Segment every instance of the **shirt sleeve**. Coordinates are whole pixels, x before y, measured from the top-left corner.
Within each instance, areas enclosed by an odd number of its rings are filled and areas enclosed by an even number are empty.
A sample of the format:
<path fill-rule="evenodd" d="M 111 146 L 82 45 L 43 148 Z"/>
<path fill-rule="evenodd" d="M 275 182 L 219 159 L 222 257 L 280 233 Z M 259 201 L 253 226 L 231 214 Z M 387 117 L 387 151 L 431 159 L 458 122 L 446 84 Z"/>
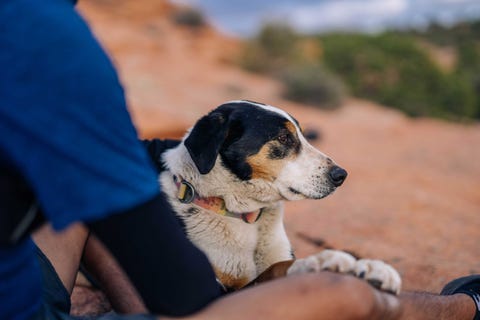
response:
<path fill-rule="evenodd" d="M 126 107 L 124 93 L 112 64 L 85 24 L 68 1 L 55 1 L 55 5 L 46 5 L 52 1 L 23 0 L 0 4 L 0 98 L 0 160 L 14 165 L 28 181 L 37 197 L 42 210 L 57 230 L 74 221 L 96 220 L 114 212 L 123 211 L 150 199 L 160 192 L 154 168 L 137 136 Z"/>

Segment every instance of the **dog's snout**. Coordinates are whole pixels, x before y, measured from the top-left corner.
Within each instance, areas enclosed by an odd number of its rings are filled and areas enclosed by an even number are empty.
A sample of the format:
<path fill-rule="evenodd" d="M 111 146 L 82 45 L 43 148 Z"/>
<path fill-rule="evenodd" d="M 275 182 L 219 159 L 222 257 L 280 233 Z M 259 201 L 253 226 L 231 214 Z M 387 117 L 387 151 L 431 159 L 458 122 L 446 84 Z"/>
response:
<path fill-rule="evenodd" d="M 348 174 L 347 173 L 343 168 L 337 166 L 333 166 L 330 170 L 328 174 L 330 180 L 335 187 L 341 186 L 345 180 Z"/>

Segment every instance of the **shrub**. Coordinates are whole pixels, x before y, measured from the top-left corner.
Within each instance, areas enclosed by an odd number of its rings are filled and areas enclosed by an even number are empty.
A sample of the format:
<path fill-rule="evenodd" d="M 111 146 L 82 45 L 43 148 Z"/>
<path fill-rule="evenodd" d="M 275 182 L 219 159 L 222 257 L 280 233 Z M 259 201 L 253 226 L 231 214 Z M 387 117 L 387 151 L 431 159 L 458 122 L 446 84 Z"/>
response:
<path fill-rule="evenodd" d="M 457 118 L 472 117 L 474 113 L 475 97 L 470 87 L 464 83 L 461 77 L 443 73 L 424 50 L 418 46 L 414 38 L 402 35 L 388 33 L 378 36 L 338 34 L 329 35 L 321 38 L 324 50 L 324 63 L 332 70 L 338 73 L 350 87 L 354 95 L 376 101 L 389 106 L 397 108 L 412 116 L 432 116 L 448 118 Z"/>
<path fill-rule="evenodd" d="M 337 106 L 346 92 L 344 82 L 353 95 L 375 101 L 385 105 L 399 109 L 411 116 L 431 116 L 451 119 L 480 118 L 480 22 L 460 25 L 448 31 L 446 43 L 456 46 L 458 53 L 458 64 L 455 72 L 446 73 L 432 60 L 428 52 L 418 44 L 419 37 L 428 42 L 429 37 L 436 41 L 440 41 L 444 27 L 432 26 L 425 36 L 417 32 L 388 32 L 378 35 L 352 34 L 331 34 L 314 37 L 301 36 L 288 26 L 277 24 L 266 25 L 257 36 L 247 44 L 240 62 L 242 66 L 251 71 L 265 73 L 279 78 L 285 85 L 285 96 L 290 99 L 329 108 Z M 317 46 L 311 50 L 311 39 L 315 39 Z"/>
<path fill-rule="evenodd" d="M 299 59 L 299 51 L 296 49 L 299 37 L 292 28 L 287 25 L 272 23 L 264 26 L 256 37 L 247 43 L 240 60 L 240 64 L 249 71 L 264 73 L 279 74 L 282 69 L 293 64 L 296 64 Z"/>
<path fill-rule="evenodd" d="M 470 88 L 475 94 L 475 117 L 480 120 L 480 46 L 479 42 L 472 40 L 466 40 L 460 43 L 457 48 L 458 54 L 458 60 L 455 74 L 465 82 L 469 84 Z M 480 23 L 477 24 L 480 31 Z"/>
<path fill-rule="evenodd" d="M 200 28 L 206 26 L 206 20 L 201 11 L 195 8 L 185 7 L 178 10 L 174 12 L 172 17 L 174 22 L 177 24 L 194 28 Z"/>
<path fill-rule="evenodd" d="M 340 105 L 345 95 L 346 90 L 343 84 L 339 79 L 329 72 L 323 67 L 318 64 L 314 65 L 302 65 L 290 67 L 283 73 L 281 78 L 285 86 L 285 97 L 292 100 L 317 106 L 327 109 L 334 109 Z"/>

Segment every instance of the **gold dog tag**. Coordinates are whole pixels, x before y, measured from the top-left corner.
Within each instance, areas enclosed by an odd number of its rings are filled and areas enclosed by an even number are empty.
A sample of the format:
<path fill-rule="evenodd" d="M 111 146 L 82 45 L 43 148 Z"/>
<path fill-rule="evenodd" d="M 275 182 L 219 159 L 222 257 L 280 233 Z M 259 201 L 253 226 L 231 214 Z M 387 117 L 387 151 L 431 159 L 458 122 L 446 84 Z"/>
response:
<path fill-rule="evenodd" d="M 191 184 L 184 180 L 183 179 L 180 183 L 180 184 L 177 197 L 180 202 L 185 203 L 190 203 L 194 200 L 195 196 L 195 192 L 194 188 Z"/>

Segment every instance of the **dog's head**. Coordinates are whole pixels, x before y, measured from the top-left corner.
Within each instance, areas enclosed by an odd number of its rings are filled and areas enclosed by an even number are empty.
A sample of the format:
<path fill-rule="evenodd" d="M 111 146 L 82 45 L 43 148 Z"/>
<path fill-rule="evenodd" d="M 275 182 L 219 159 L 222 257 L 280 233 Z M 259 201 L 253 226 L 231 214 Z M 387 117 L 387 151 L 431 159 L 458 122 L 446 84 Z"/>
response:
<path fill-rule="evenodd" d="M 287 113 L 275 107 L 247 101 L 233 101 L 220 106 L 199 120 L 191 130 L 184 140 L 184 144 L 193 162 L 201 175 L 217 175 L 221 171 L 230 173 L 236 182 L 242 184 L 250 186 L 258 186 L 257 191 L 251 192 L 250 197 L 258 197 L 257 201 L 274 200 L 320 199 L 328 195 L 343 183 L 347 175 L 346 171 L 336 165 L 330 158 L 313 147 L 304 137 L 297 121 Z"/>

